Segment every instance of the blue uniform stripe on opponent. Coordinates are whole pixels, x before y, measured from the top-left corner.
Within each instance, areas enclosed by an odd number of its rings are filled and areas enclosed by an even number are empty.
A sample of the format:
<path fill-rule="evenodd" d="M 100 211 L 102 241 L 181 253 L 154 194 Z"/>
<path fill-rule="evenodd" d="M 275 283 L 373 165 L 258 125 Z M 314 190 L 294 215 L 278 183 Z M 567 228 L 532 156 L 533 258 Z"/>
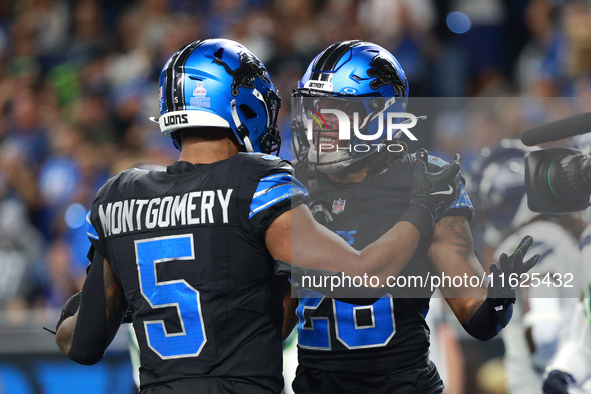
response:
<path fill-rule="evenodd" d="M 278 173 L 261 179 L 254 193 L 250 208 L 249 218 L 261 211 L 283 200 L 293 197 L 297 195 L 307 197 L 308 193 L 305 187 L 290 174 L 286 173 Z"/>
<path fill-rule="evenodd" d="M 90 220 L 90 212 L 89 210 L 86 216 L 86 233 L 88 237 L 96 240 L 100 239 L 98 233 L 92 224 Z"/>

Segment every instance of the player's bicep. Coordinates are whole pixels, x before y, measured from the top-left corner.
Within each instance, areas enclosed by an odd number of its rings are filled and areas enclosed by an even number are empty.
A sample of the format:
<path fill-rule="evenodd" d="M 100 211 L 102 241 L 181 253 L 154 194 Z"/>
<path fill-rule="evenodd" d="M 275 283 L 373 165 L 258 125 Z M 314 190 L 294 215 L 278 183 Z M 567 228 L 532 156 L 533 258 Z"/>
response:
<path fill-rule="evenodd" d="M 265 241 L 268 251 L 275 260 L 280 260 L 291 263 L 291 210 L 283 213 L 272 222 L 267 229 L 265 233 Z"/>
<path fill-rule="evenodd" d="M 261 178 L 254 193 L 251 198 L 248 220 L 254 234 L 259 234 L 266 233 L 272 223 L 291 209 L 307 202 L 309 198 L 308 190 L 289 172 L 281 172 L 279 173 L 273 173 Z"/>
<path fill-rule="evenodd" d="M 451 277 L 458 276 L 462 277 L 466 274 L 468 278 L 472 276 L 477 276 L 482 277 L 481 272 L 476 270 L 480 265 L 474 251 L 473 241 L 470 228 L 466 218 L 462 216 L 449 216 L 443 218 L 435 225 L 433 235 L 433 240 L 428 252 L 429 257 L 437 273 L 441 276 L 445 275 Z M 478 298 L 486 294 L 486 290 L 478 287 L 464 286 L 453 286 L 443 280 L 444 284 L 440 288 L 446 298 Z"/>

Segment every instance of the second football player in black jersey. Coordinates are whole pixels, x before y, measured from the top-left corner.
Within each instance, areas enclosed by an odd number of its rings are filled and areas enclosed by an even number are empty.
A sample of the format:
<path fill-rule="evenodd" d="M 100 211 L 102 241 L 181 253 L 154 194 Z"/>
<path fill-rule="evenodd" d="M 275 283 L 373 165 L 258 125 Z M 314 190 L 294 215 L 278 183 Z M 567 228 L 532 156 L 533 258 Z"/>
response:
<path fill-rule="evenodd" d="M 427 159 L 424 150 L 413 156 L 406 151 L 406 146 L 396 139 L 402 132 L 388 135 L 387 112 L 396 113 L 398 118 L 405 111 L 409 85 L 400 64 L 388 51 L 374 44 L 361 41 L 345 41 L 331 45 L 313 60 L 294 93 L 292 136 L 298 161 L 296 176 L 309 188 L 311 196 L 310 208 L 316 220 L 359 250 L 378 238 L 402 217 L 411 200 L 413 184 L 413 162 Z M 299 290 L 299 303 L 295 309 L 298 319 L 298 352 L 299 364 L 293 387 L 296 393 L 434 393 L 443 391 L 443 384 L 434 365 L 429 360 L 429 329 L 425 321 L 429 309 L 430 289 L 413 292 L 395 289 L 370 305 L 350 304 L 304 288 Z M 474 266 L 479 265 L 474 253 L 468 221 L 472 218 L 472 205 L 462 185 L 460 195 L 449 207 L 435 212 L 435 229 L 423 236 L 409 263 L 399 275 L 407 277 L 445 271 L 449 275 L 475 275 Z M 470 334 L 486 341 L 505 326 L 510 318 L 514 292 L 501 299 L 494 291 L 482 288 L 442 287 L 442 291 L 454 313 Z M 512 257 L 515 269 L 521 269 L 523 253 L 532 243 L 528 238 Z M 439 158 L 428 157 L 430 171 L 444 168 L 447 164 Z M 439 195 L 452 192 L 444 188 L 430 194 Z M 524 265 L 530 268 L 536 261 L 535 257 Z M 343 133 L 343 122 L 347 123 Z"/>

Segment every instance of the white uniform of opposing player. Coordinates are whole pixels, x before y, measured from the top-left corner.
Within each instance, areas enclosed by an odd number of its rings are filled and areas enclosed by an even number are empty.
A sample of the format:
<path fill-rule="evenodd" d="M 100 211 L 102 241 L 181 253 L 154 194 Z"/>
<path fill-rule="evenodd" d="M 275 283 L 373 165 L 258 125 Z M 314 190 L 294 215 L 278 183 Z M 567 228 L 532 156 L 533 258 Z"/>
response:
<path fill-rule="evenodd" d="M 505 364 L 508 392 L 512 394 L 540 394 L 544 370 L 557 349 L 559 338 L 574 307 L 578 301 L 580 289 L 578 283 L 581 259 L 577 237 L 554 219 L 541 216 L 529 210 L 525 193 L 525 179 L 524 154 L 529 150 L 518 140 L 503 140 L 498 146 L 484 149 L 472 166 L 473 181 L 486 218 L 484 237 L 486 244 L 496 248 L 495 255 L 515 249 L 524 235 L 529 234 L 535 241 L 525 258 L 540 253 L 540 260 L 529 273 L 529 277 L 537 276 L 539 280 L 529 281 L 529 288 L 521 287 L 517 290 L 517 298 L 514 308 L 512 321 L 501 333 L 506 348 Z M 563 285 L 569 278 L 572 289 L 559 286 L 557 281 L 546 278 L 546 274 L 560 274 Z M 563 218 L 562 222 L 575 222 L 574 218 Z"/>
<path fill-rule="evenodd" d="M 558 346 L 559 339 L 567 328 L 569 319 L 578 300 L 575 296 L 579 290 L 576 281 L 580 277 L 581 259 L 577 239 L 569 232 L 559 225 L 548 221 L 538 220 L 522 227 L 508 237 L 499 246 L 496 253 L 514 248 L 525 234 L 529 234 L 536 240 L 527 255 L 539 253 L 541 257 L 539 262 L 529 273 L 538 273 L 542 280 L 546 274 L 564 274 L 569 273 L 573 275 L 573 288 L 547 286 L 523 288 L 516 302 L 512 321 L 501 333 L 506 348 L 505 367 L 509 394 L 537 394 L 541 392 L 543 373 Z M 535 349 L 532 353 L 526 334 L 527 329 L 531 330 L 531 337 Z"/>
<path fill-rule="evenodd" d="M 568 391 L 573 393 L 578 392 L 591 393 L 591 298 L 590 294 L 591 278 L 591 224 L 585 230 L 581 236 L 581 254 L 583 263 L 581 281 L 584 297 L 582 301 L 577 304 L 569 320 L 569 325 L 562 338 L 557 352 L 551 363 L 547 366 L 547 372 L 554 370 L 559 370 L 570 374 L 575 380 L 575 387 Z"/>

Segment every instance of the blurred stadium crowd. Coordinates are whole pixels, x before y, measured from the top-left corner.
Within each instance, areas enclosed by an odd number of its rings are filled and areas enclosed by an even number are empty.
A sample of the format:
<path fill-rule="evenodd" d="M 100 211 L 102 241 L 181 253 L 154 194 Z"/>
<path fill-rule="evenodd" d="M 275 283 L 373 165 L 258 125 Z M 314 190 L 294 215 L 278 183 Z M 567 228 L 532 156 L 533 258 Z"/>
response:
<path fill-rule="evenodd" d="M 536 97 L 591 96 L 591 19 L 588 2 L 549 0 L 369 0 L 365 1 L 343 0 L 215 0 L 203 1 L 175 0 L 5 0 L 0 5 L 0 309 L 11 311 L 34 308 L 57 308 L 80 287 L 85 274 L 87 247 L 84 216 L 97 189 L 113 174 L 139 163 L 171 164 L 176 158 L 176 150 L 147 117 L 158 115 L 158 75 L 166 59 L 181 46 L 198 38 L 225 37 L 241 42 L 263 60 L 284 101 L 281 121 L 284 144 L 281 155 L 289 158 L 289 94 L 314 55 L 335 41 L 358 38 L 376 42 L 394 53 L 408 74 L 411 97 L 531 96 Z M 510 113 L 510 108 L 475 115 L 468 119 L 459 112 L 435 122 L 427 147 L 445 157 L 458 150 L 465 156 L 465 166 L 482 147 L 491 146 L 505 137 L 515 137 L 529 125 L 569 115 L 568 109 L 536 106 L 529 118 Z"/>

